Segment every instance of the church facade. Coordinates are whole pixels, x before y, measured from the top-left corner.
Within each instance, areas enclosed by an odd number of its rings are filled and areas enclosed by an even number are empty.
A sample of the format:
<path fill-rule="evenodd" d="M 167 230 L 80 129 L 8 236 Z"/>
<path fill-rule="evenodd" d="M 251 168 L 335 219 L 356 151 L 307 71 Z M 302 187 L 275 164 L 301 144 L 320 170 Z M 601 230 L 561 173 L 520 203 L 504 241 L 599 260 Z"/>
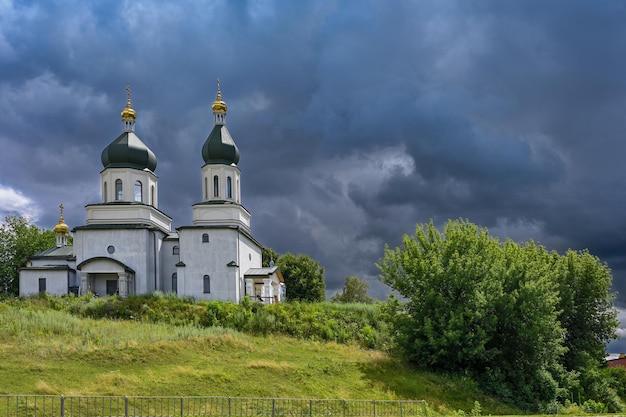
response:
<path fill-rule="evenodd" d="M 238 302 L 246 295 L 265 304 L 284 300 L 285 286 L 278 267 L 262 267 L 262 246 L 253 238 L 250 228 L 250 214 L 241 203 L 241 174 L 237 164 L 241 155 L 226 126 L 227 105 L 222 99 L 219 82 L 217 96 L 213 104 L 214 126 L 200 151 L 205 164 L 201 167 L 201 200 L 192 206 L 193 217 L 191 225 L 172 229 L 172 219 L 158 208 L 158 179 L 154 172 L 157 165 L 156 156 L 135 133 L 136 114 L 131 105 L 129 88 L 126 107 L 122 111 L 123 132 L 102 151 L 101 160 L 104 168 L 101 172 L 101 202 L 86 205 L 86 223 L 73 229 L 73 245 L 68 245 L 69 228 L 64 222 L 62 205 L 59 222 L 54 229 L 57 239 L 57 246 L 30 257 L 20 272 L 20 295 L 30 295 L 44 292 L 55 295 L 74 293 L 123 296 L 159 291 L 192 297 L 199 300 L 220 300 Z"/>

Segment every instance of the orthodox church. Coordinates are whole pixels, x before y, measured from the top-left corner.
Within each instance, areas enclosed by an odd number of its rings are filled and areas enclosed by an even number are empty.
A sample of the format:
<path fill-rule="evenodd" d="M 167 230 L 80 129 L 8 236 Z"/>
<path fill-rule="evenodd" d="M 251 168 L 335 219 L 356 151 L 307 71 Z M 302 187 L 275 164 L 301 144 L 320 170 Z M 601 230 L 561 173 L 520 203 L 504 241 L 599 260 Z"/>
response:
<path fill-rule="evenodd" d="M 226 126 L 227 104 L 223 101 L 218 80 L 217 98 L 213 103 L 214 125 L 200 152 L 205 164 L 201 167 L 201 201 L 192 206 L 192 225 L 171 229 L 172 218 L 159 209 L 158 179 L 155 173 L 157 157 L 135 133 L 136 114 L 131 104 L 129 87 L 126 106 L 122 111 L 123 132 L 104 149 L 101 156 L 101 202 L 86 205 L 86 223 L 73 229 L 73 245 L 68 245 L 69 228 L 64 221 L 62 204 L 58 223 L 54 228 L 57 246 L 30 257 L 20 272 L 20 295 L 43 293 L 57 295 L 73 293 L 79 295 L 88 293 L 125 296 L 159 291 L 192 297 L 199 300 L 220 300 L 238 302 L 245 295 L 268 304 L 283 301 L 286 289 L 280 271 L 276 266 L 262 268 L 262 246 L 251 236 L 250 223 L 251 214 L 241 203 L 241 174 L 237 164 L 241 154 Z"/>

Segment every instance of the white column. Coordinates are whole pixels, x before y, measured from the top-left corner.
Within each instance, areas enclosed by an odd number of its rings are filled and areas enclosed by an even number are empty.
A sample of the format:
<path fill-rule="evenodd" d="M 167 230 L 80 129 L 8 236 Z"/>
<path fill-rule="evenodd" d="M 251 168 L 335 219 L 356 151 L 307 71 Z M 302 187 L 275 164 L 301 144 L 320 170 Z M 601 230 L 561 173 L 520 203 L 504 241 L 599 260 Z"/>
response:
<path fill-rule="evenodd" d="M 88 281 L 88 273 L 82 272 L 80 272 L 80 282 L 79 295 L 84 295 L 88 293 L 89 292 Z"/>
<path fill-rule="evenodd" d="M 255 294 L 254 293 L 254 283 L 252 279 L 248 278 L 246 280 L 245 278 L 246 294 L 252 299 L 254 299 Z"/>
<path fill-rule="evenodd" d="M 273 303 L 273 289 L 271 285 L 271 278 L 266 278 L 264 279 L 263 280 L 264 284 L 263 289 L 263 297 L 264 302 L 269 304 Z"/>
<path fill-rule="evenodd" d="M 178 287 L 177 289 L 177 293 L 179 297 L 186 295 L 185 280 L 185 268 L 182 266 L 177 266 L 176 270 L 177 278 L 177 283 Z"/>
<path fill-rule="evenodd" d="M 128 286 L 127 273 L 123 272 L 125 273 L 118 273 L 118 286 L 119 296 L 122 297 L 127 297 L 128 295 Z"/>

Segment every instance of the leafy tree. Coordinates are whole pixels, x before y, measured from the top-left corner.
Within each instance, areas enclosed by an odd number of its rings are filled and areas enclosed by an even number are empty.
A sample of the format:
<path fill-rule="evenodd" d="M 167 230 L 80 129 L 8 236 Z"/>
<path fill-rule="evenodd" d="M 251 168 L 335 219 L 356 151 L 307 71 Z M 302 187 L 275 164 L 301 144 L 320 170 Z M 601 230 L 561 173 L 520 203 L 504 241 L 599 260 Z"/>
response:
<path fill-rule="evenodd" d="M 565 360 L 565 364 L 568 369 L 577 370 L 584 368 L 589 365 L 596 366 L 601 365 L 604 361 L 606 343 L 615 338 L 615 329 L 619 324 L 617 317 L 617 312 L 613 306 L 614 294 L 610 293 L 612 281 L 612 274 L 608 266 L 586 251 L 578 252 L 570 250 L 565 256 L 559 259 L 559 273 L 557 277 L 558 290 L 560 295 L 559 309 L 561 310 L 560 319 L 566 330 L 564 337 L 569 353 Z"/>
<path fill-rule="evenodd" d="M 564 365 L 567 370 L 576 372 L 581 375 L 581 386 L 586 397 L 607 403 L 607 393 L 597 387 L 606 385 L 598 379 L 604 379 L 604 374 L 593 371 L 604 365 L 605 346 L 612 339 L 616 338 L 615 330 L 619 324 L 616 310 L 613 306 L 614 294 L 610 293 L 613 275 L 607 265 L 586 251 L 576 252 L 571 250 L 558 260 L 557 286 L 560 298 L 558 307 L 560 311 L 559 319 L 565 329 L 563 337 L 568 353 L 564 358 Z"/>
<path fill-rule="evenodd" d="M 537 406 L 537 402 L 547 402 L 556 399 L 560 394 L 560 388 L 567 386 L 568 375 L 563 368 L 562 361 L 566 351 L 562 343 L 563 328 L 558 320 L 558 292 L 554 283 L 553 256 L 542 247 L 531 242 L 523 246 L 509 240 L 499 245 L 502 258 L 492 278 L 501 286 L 495 301 L 493 313 L 496 321 L 495 333 L 490 335 L 490 339 L 486 346 L 491 356 L 486 362 L 489 371 L 478 375 L 479 369 L 473 370 L 489 391 L 499 394 L 503 398 L 515 402 L 524 407 Z"/>
<path fill-rule="evenodd" d="M 374 301 L 368 294 L 369 282 L 362 280 L 355 276 L 346 276 L 345 281 L 341 293 L 336 293 L 330 300 L 334 302 L 345 303 L 363 303 L 370 304 Z"/>
<path fill-rule="evenodd" d="M 271 248 L 265 247 L 262 250 L 262 266 L 265 267 L 269 267 L 272 260 L 275 264 L 277 262 L 280 256 L 276 251 Z"/>
<path fill-rule="evenodd" d="M 306 255 L 300 254 L 296 256 L 290 253 L 286 253 L 279 258 L 277 262 L 283 276 L 286 287 L 286 297 L 288 301 L 296 301 L 294 300 L 313 302 L 325 301 L 325 290 L 324 269 L 320 266 L 318 262 Z"/>
<path fill-rule="evenodd" d="M 611 274 L 607 267 L 587 253 L 568 252 L 566 256 L 559 255 L 531 242 L 521 246 L 509 240 L 501 242 L 487 231 L 465 220 L 448 221 L 441 234 L 432 223 L 417 225 L 415 236 L 404 235 L 402 246 L 392 250 L 386 247 L 383 258 L 378 263 L 382 280 L 407 299 L 402 312 L 394 320 L 398 335 L 398 346 L 410 362 L 436 370 L 470 373 L 487 389 L 500 397 L 526 407 L 557 398 L 563 389 L 577 384 L 577 376 L 600 366 L 604 356 L 604 343 L 612 337 L 617 323 L 610 293 Z M 578 352 L 570 357 L 573 350 Z"/>
<path fill-rule="evenodd" d="M 56 239 L 54 232 L 50 230 L 42 230 L 31 224 L 24 216 L 7 216 L 0 227 L 0 293 L 5 292 L 13 295 L 17 295 L 19 291 L 19 269 L 27 258 L 32 255 L 54 246 Z"/>

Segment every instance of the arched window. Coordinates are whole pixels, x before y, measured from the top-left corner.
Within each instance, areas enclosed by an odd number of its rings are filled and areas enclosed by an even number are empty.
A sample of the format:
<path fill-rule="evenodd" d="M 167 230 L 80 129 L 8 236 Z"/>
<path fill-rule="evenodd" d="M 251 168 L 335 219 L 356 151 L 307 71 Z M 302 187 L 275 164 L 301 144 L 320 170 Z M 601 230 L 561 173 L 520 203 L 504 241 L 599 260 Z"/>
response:
<path fill-rule="evenodd" d="M 175 255 L 179 255 L 180 252 L 179 247 L 180 246 L 173 246 L 172 250 L 172 254 Z"/>
<path fill-rule="evenodd" d="M 172 288 L 172 292 L 176 294 L 177 294 L 177 273 L 173 273 L 172 276 L 172 283 L 171 281 Z"/>
<path fill-rule="evenodd" d="M 115 200 L 123 200 L 123 194 L 122 181 L 121 179 L 117 179 L 115 182 Z"/>
<path fill-rule="evenodd" d="M 206 201 L 209 197 L 208 184 L 208 180 L 205 176 L 204 181 L 204 198 Z"/>
<path fill-rule="evenodd" d="M 135 183 L 135 187 L 134 200 L 137 202 L 142 202 L 142 184 L 141 182 L 137 180 Z"/>
<path fill-rule="evenodd" d="M 202 242 L 204 243 L 208 243 L 209 241 L 209 235 L 206 233 L 205 232 L 202 236 Z"/>
<path fill-rule="evenodd" d="M 151 193 L 150 197 L 151 205 L 154 206 L 155 204 L 155 188 L 153 184 L 151 187 Z"/>
<path fill-rule="evenodd" d="M 228 177 L 227 178 L 227 198 L 232 198 L 232 180 L 230 176 Z"/>
<path fill-rule="evenodd" d="M 103 202 L 106 203 L 108 199 L 107 190 L 107 182 L 105 181 L 103 185 Z"/>
<path fill-rule="evenodd" d="M 210 276 L 208 275 L 204 275 L 203 280 L 203 292 L 206 293 L 210 293 Z"/>
<path fill-rule="evenodd" d="M 218 197 L 219 195 L 219 179 L 217 175 L 213 177 L 213 183 L 214 197 Z"/>

